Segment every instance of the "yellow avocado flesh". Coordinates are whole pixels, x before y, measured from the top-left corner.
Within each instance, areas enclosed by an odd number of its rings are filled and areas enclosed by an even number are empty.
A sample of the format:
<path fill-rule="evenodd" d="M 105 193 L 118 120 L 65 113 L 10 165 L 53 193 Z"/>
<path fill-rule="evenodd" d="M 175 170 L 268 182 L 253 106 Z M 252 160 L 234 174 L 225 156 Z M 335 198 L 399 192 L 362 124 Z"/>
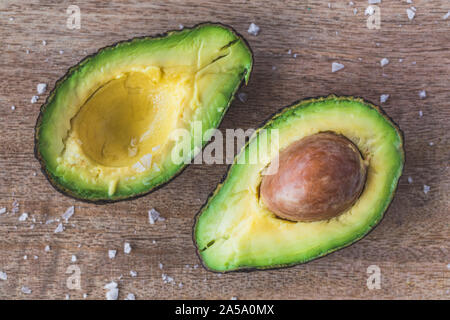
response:
<path fill-rule="evenodd" d="M 195 237 L 201 257 L 208 268 L 218 271 L 227 271 L 244 268 L 267 268 L 291 265 L 308 261 L 326 254 L 349 244 L 361 238 L 379 221 L 391 200 L 403 167 L 402 139 L 395 127 L 374 108 L 360 100 L 348 98 L 333 97 L 306 101 L 293 106 L 276 116 L 263 127 L 269 135 L 269 145 L 275 143 L 270 140 L 270 134 L 274 129 L 278 130 L 278 147 L 281 151 L 295 141 L 320 132 L 331 131 L 344 136 L 350 140 L 357 146 L 365 160 L 369 163 L 366 182 L 363 192 L 352 207 L 337 217 L 328 220 L 313 222 L 292 222 L 280 219 L 266 208 L 258 195 L 263 171 L 271 161 L 271 156 L 263 157 L 255 164 L 235 164 L 243 157 L 247 157 L 259 151 L 264 131 L 259 131 L 238 156 L 230 169 L 224 182 L 220 185 L 199 214 L 195 230 Z"/>
<path fill-rule="evenodd" d="M 152 156 L 169 137 L 171 131 L 176 125 L 182 111 L 182 101 L 186 97 L 188 90 L 177 81 L 167 76 L 162 77 L 160 68 L 152 68 L 146 72 L 132 72 L 118 77 L 105 84 L 90 97 L 73 120 L 74 132 L 79 139 L 83 150 L 92 160 L 106 167 L 126 167 L 134 165 L 144 156 Z"/>
<path fill-rule="evenodd" d="M 91 201 L 116 201 L 144 194 L 167 182 L 183 169 L 208 141 L 207 135 L 196 140 L 194 126 L 199 122 L 204 133 L 218 126 L 241 83 L 248 81 L 252 65 L 252 55 L 244 41 L 230 29 L 221 25 L 205 24 L 193 28 L 169 33 L 159 38 L 143 37 L 124 42 L 103 49 L 74 66 L 56 85 L 42 109 L 36 127 L 36 154 L 52 184 L 59 190 L 76 198 Z M 188 133 L 187 138 L 179 139 L 175 136 L 179 129 Z M 174 161 L 172 155 L 182 149 L 181 156 Z"/>

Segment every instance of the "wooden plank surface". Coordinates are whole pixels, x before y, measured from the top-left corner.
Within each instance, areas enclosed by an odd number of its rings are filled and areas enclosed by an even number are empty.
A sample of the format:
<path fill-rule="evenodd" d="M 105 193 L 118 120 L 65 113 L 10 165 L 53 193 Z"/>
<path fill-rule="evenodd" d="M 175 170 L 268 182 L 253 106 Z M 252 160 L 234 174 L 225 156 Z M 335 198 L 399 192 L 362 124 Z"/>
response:
<path fill-rule="evenodd" d="M 0 299 L 63 299 L 68 295 L 73 299 L 105 297 L 104 285 L 112 280 L 119 281 L 120 299 L 133 292 L 137 299 L 193 298 L 197 299 L 232 298 L 322 299 L 361 298 L 449 298 L 449 191 L 450 41 L 450 19 L 442 19 L 450 8 L 449 1 L 381 1 L 381 29 L 368 30 L 364 13 L 368 1 L 330 1 L 331 9 L 326 1 L 149 1 L 145 3 L 135 1 L 75 2 L 81 8 L 81 30 L 68 30 L 66 9 L 72 2 L 2 0 L 0 8 L 0 208 L 6 207 L 9 213 L 0 215 L 0 271 L 7 273 L 8 279 L 0 282 Z M 73 65 L 99 48 L 117 41 L 178 28 L 179 24 L 190 26 L 205 21 L 216 21 L 231 25 L 246 37 L 254 52 L 255 65 L 249 85 L 241 90 L 249 95 L 246 102 L 234 101 L 220 128 L 254 128 L 279 108 L 301 98 L 331 94 L 361 96 L 378 104 L 381 94 L 390 94 L 388 101 L 381 106 L 399 124 L 405 135 L 406 165 L 395 199 L 381 224 L 365 238 L 352 246 L 310 263 L 286 269 L 246 273 L 216 274 L 203 270 L 196 255 L 191 235 L 194 216 L 226 171 L 226 165 L 192 165 L 167 186 L 141 199 L 105 205 L 88 204 L 71 199 L 55 191 L 45 179 L 33 154 L 34 126 L 44 94 L 36 104 L 29 103 L 38 83 L 48 83 L 50 88 Z M 76 264 L 81 270 L 81 290 L 71 290 L 66 286 L 67 268 Z M 369 265 L 379 265 L 382 274 L 380 290 L 369 290 L 366 285 Z M 76 210 L 63 233 L 55 234 L 56 222 L 45 224 L 46 220 L 59 218 L 73 204 Z M 147 210 L 156 207 L 167 220 L 153 225 L 148 224 Z M 262 29 L 258 37 L 247 34 L 250 22 L 254 22 Z M 343 62 L 345 69 L 331 74 L 332 61 Z M 409 21 L 405 10 L 413 5 L 417 10 L 414 19 Z M 162 273 L 174 278 L 176 285 L 166 284 L 162 279 Z M 131 242 L 132 252 L 124 255 L 123 248 L 125 241 Z M 116 259 L 108 259 L 108 249 L 117 249 Z M 20 204 L 18 214 L 11 214 L 14 200 Z M 19 223 L 18 218 L 24 211 L 30 215 L 26 221 Z M 29 296 L 21 292 L 23 285 L 33 290 Z M 382 68 L 379 61 L 385 57 L 391 62 Z M 419 90 L 426 90 L 427 98 L 419 99 Z M 137 277 L 130 277 L 130 270 L 137 271 Z M 430 186 L 430 192 L 424 194 L 424 185 Z M 76 255 L 77 262 L 71 262 L 71 255 Z M 48 252 L 43 251 L 46 244 L 52 249 Z"/>

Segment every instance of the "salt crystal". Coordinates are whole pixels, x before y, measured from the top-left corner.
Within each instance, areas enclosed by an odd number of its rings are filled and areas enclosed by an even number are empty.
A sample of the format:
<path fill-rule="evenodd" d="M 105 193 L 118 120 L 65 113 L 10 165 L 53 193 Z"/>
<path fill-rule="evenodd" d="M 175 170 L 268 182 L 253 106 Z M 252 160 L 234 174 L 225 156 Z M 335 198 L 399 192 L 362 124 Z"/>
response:
<path fill-rule="evenodd" d="M 63 219 L 65 219 L 66 224 L 70 218 L 71 218 L 74 213 L 74 206 L 72 206 L 68 208 L 62 216 Z"/>
<path fill-rule="evenodd" d="M 380 65 L 383 67 L 389 63 L 389 60 L 386 58 L 384 58 L 380 60 Z"/>
<path fill-rule="evenodd" d="M 409 20 L 412 20 L 415 16 L 415 11 L 411 9 L 407 8 L 409 9 L 406 9 L 407 15 Z"/>
<path fill-rule="evenodd" d="M 243 92 L 239 92 L 238 94 L 238 98 L 241 102 L 245 103 L 246 102 L 248 97 L 247 93 Z"/>
<path fill-rule="evenodd" d="M 5 272 L 1 271 L 0 272 L 0 280 L 2 280 L 6 281 L 7 279 L 7 274 Z"/>
<path fill-rule="evenodd" d="M 19 217 L 19 221 L 22 221 L 20 222 L 26 221 L 26 220 L 28 217 L 28 213 L 21 213 L 23 214 Z"/>
<path fill-rule="evenodd" d="M 449 11 L 441 18 L 445 20 L 449 18 L 450 16 L 450 11 Z"/>
<path fill-rule="evenodd" d="M 251 23 L 248 29 L 248 33 L 252 35 L 256 36 L 258 35 L 260 31 L 260 27 L 253 23 Z"/>
<path fill-rule="evenodd" d="M 6 208 L 4 207 L 2 208 L 0 208 L 0 215 L 6 213 Z"/>
<path fill-rule="evenodd" d="M 77 259 L 76 255 L 72 255 L 71 258 L 71 262 L 76 262 L 77 260 Z"/>
<path fill-rule="evenodd" d="M 149 223 L 151 224 L 155 224 L 156 221 L 163 221 L 166 219 L 162 217 L 161 217 L 159 212 L 155 209 L 153 208 L 148 211 L 148 215 Z"/>
<path fill-rule="evenodd" d="M 114 259 L 116 255 L 116 252 L 118 251 L 114 250 L 108 250 L 108 255 L 110 259 Z"/>
<path fill-rule="evenodd" d="M 163 264 L 161 263 L 159 263 L 159 269 L 163 269 Z"/>
<path fill-rule="evenodd" d="M 14 111 L 16 107 L 13 105 L 11 106 L 11 110 L 13 110 Z"/>
<path fill-rule="evenodd" d="M 106 293 L 106 299 L 109 300 L 117 300 L 119 291 L 117 287 L 117 283 L 113 281 L 104 286 L 104 288 L 108 290 Z"/>
<path fill-rule="evenodd" d="M 22 293 L 27 294 L 31 294 L 32 292 L 33 291 L 29 288 L 25 286 L 21 286 L 23 287 L 21 289 Z"/>
<path fill-rule="evenodd" d="M 135 295 L 132 293 L 128 293 L 127 298 L 126 296 L 125 300 L 135 300 Z"/>
<path fill-rule="evenodd" d="M 419 90 L 419 97 L 422 99 L 426 98 L 427 94 L 426 96 L 426 91 L 425 90 L 421 90 L 420 92 Z"/>
<path fill-rule="evenodd" d="M 42 40 L 42 45 L 46 46 L 45 45 L 47 44 L 46 40 Z"/>
<path fill-rule="evenodd" d="M 380 101 L 381 103 L 385 103 L 388 99 L 389 98 L 389 94 L 382 94 L 380 97 Z"/>
<path fill-rule="evenodd" d="M 33 104 L 37 102 L 39 98 L 39 96 L 35 96 L 37 95 L 33 96 L 30 101 L 32 104 Z"/>
<path fill-rule="evenodd" d="M 424 185 L 423 187 L 423 191 L 426 195 L 430 190 L 430 186 L 426 185 Z"/>
<path fill-rule="evenodd" d="M 407 179 L 408 183 L 411 184 L 413 183 L 413 181 L 412 177 L 409 176 Z"/>
<path fill-rule="evenodd" d="M 124 248 L 124 252 L 125 254 L 129 254 L 130 253 L 132 249 L 130 243 L 126 242 L 125 241 Z"/>
<path fill-rule="evenodd" d="M 137 276 L 137 272 L 132 270 L 130 272 L 131 277 L 136 277 Z"/>
<path fill-rule="evenodd" d="M 45 252 L 49 252 L 51 250 L 49 245 L 46 245 L 44 250 Z"/>
<path fill-rule="evenodd" d="M 371 4 L 377 4 L 381 3 L 381 0 L 368 0 L 368 3 Z"/>
<path fill-rule="evenodd" d="M 332 72 L 336 72 L 344 68 L 344 65 L 340 63 L 336 62 L 333 62 L 332 65 Z"/>
<path fill-rule="evenodd" d="M 59 233 L 64 231 L 64 227 L 62 223 L 59 223 L 57 227 L 54 231 L 54 233 Z"/>
<path fill-rule="evenodd" d="M 365 10 L 365 15 L 369 15 L 369 16 L 373 15 L 375 11 L 374 7 L 370 6 L 368 6 Z"/>
<path fill-rule="evenodd" d="M 43 83 L 39 83 L 37 86 L 37 92 L 40 96 L 42 94 L 46 91 L 47 87 L 47 84 Z"/>
<path fill-rule="evenodd" d="M 421 109 L 419 112 L 419 117 L 422 117 L 423 116 L 423 112 Z"/>

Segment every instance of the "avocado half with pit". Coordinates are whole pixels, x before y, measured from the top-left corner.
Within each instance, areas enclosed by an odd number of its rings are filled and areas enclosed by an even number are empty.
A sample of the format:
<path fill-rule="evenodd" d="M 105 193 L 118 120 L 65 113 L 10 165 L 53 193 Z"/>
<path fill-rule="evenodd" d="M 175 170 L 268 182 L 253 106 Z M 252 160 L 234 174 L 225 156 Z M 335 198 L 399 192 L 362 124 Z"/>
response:
<path fill-rule="evenodd" d="M 114 201 L 142 195 L 169 181 L 196 155 L 210 138 L 207 133 L 199 139 L 195 136 L 194 125 L 201 126 L 203 132 L 212 132 L 220 123 L 236 92 L 243 81 L 248 82 L 252 66 L 252 53 L 243 39 L 229 27 L 216 24 L 202 24 L 189 29 L 169 32 L 164 36 L 136 38 L 101 49 L 95 54 L 86 58 L 77 65 L 71 68 L 63 78 L 59 80 L 43 106 L 37 122 L 35 136 L 36 154 L 49 181 L 59 190 L 76 198 L 89 201 Z M 171 134 L 181 130 L 188 138 L 179 139 Z"/>
<path fill-rule="evenodd" d="M 325 98 L 304 100 L 284 109 L 257 130 L 235 159 L 223 181 L 216 189 L 198 214 L 194 230 L 194 238 L 200 256 L 205 266 L 211 270 L 222 272 L 241 269 L 261 269 L 288 266 L 309 261 L 351 244 L 364 236 L 381 220 L 393 197 L 404 163 L 404 152 L 401 132 L 379 108 L 359 98 L 330 96 Z"/>

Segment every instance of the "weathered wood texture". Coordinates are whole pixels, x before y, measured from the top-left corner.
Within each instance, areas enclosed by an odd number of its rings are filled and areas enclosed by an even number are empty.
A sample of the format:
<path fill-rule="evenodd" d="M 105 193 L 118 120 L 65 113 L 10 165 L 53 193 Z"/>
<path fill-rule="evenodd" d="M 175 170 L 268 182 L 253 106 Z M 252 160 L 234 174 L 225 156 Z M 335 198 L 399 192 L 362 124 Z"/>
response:
<path fill-rule="evenodd" d="M 0 282 L 0 298 L 64 299 L 67 293 L 75 300 L 87 292 L 89 298 L 105 298 L 105 283 L 119 278 L 120 300 L 132 291 L 138 299 L 192 298 L 196 299 L 231 298 L 339 299 L 344 298 L 449 298 L 449 216 L 450 64 L 450 21 L 442 18 L 450 8 L 448 1 L 413 0 L 418 12 L 410 22 L 405 11 L 411 6 L 404 1 L 382 1 L 381 6 L 381 30 L 368 30 L 364 13 L 367 1 L 356 1 L 352 7 L 345 1 L 317 1 L 150 1 L 144 4 L 137 1 L 75 2 L 81 8 L 81 30 L 69 30 L 66 26 L 68 0 L 58 5 L 51 1 L 3 1 L 0 7 L 0 206 L 11 210 L 14 199 L 20 204 L 19 213 L 0 215 L 0 270 L 7 273 L 8 279 Z M 68 68 L 103 46 L 132 37 L 155 34 L 178 28 L 180 24 L 189 26 L 205 21 L 216 21 L 231 25 L 247 38 L 254 52 L 254 70 L 249 85 L 241 90 L 248 94 L 248 102 L 234 101 L 220 128 L 254 128 L 279 108 L 301 98 L 331 94 L 361 96 L 378 104 L 381 93 L 391 95 L 383 107 L 400 126 L 405 134 L 406 164 L 395 199 L 381 224 L 365 238 L 352 246 L 310 263 L 280 270 L 218 275 L 193 266 L 199 264 L 191 237 L 194 215 L 226 171 L 226 165 L 191 165 L 178 177 L 165 187 L 143 198 L 109 205 L 94 205 L 76 201 L 55 191 L 45 179 L 33 154 L 34 126 L 44 94 L 35 105 L 30 100 L 40 82 L 49 83 L 49 90 Z M 71 205 L 75 205 L 75 213 L 63 233 L 54 234 L 57 223 L 45 224 L 46 219 L 57 218 Z M 369 290 L 366 285 L 368 265 L 379 265 L 382 273 L 381 290 Z M 81 268 L 81 290 L 70 290 L 66 287 L 67 267 L 74 264 Z M 153 207 L 157 208 L 167 220 L 153 225 L 148 224 L 147 211 Z M 262 27 L 259 36 L 248 35 L 247 30 L 251 21 Z M 342 62 L 346 68 L 331 74 L 332 61 Z M 162 272 L 174 278 L 176 285 L 162 283 Z M 129 255 L 123 254 L 124 241 L 129 241 L 134 249 Z M 108 259 L 107 249 L 118 249 L 116 259 Z M 19 223 L 18 218 L 22 212 L 30 213 L 27 221 Z M 29 296 L 20 292 L 23 285 L 33 290 Z M 427 98 L 419 99 L 419 90 L 426 90 Z M 382 68 L 380 60 L 385 57 L 391 62 Z M 423 192 L 424 184 L 431 186 L 427 195 Z M 79 259 L 75 264 L 70 261 L 73 254 Z M 43 251 L 46 244 L 52 248 L 50 252 Z M 134 279 L 129 270 L 139 273 Z M 157 266 L 163 262 L 163 271 Z"/>

